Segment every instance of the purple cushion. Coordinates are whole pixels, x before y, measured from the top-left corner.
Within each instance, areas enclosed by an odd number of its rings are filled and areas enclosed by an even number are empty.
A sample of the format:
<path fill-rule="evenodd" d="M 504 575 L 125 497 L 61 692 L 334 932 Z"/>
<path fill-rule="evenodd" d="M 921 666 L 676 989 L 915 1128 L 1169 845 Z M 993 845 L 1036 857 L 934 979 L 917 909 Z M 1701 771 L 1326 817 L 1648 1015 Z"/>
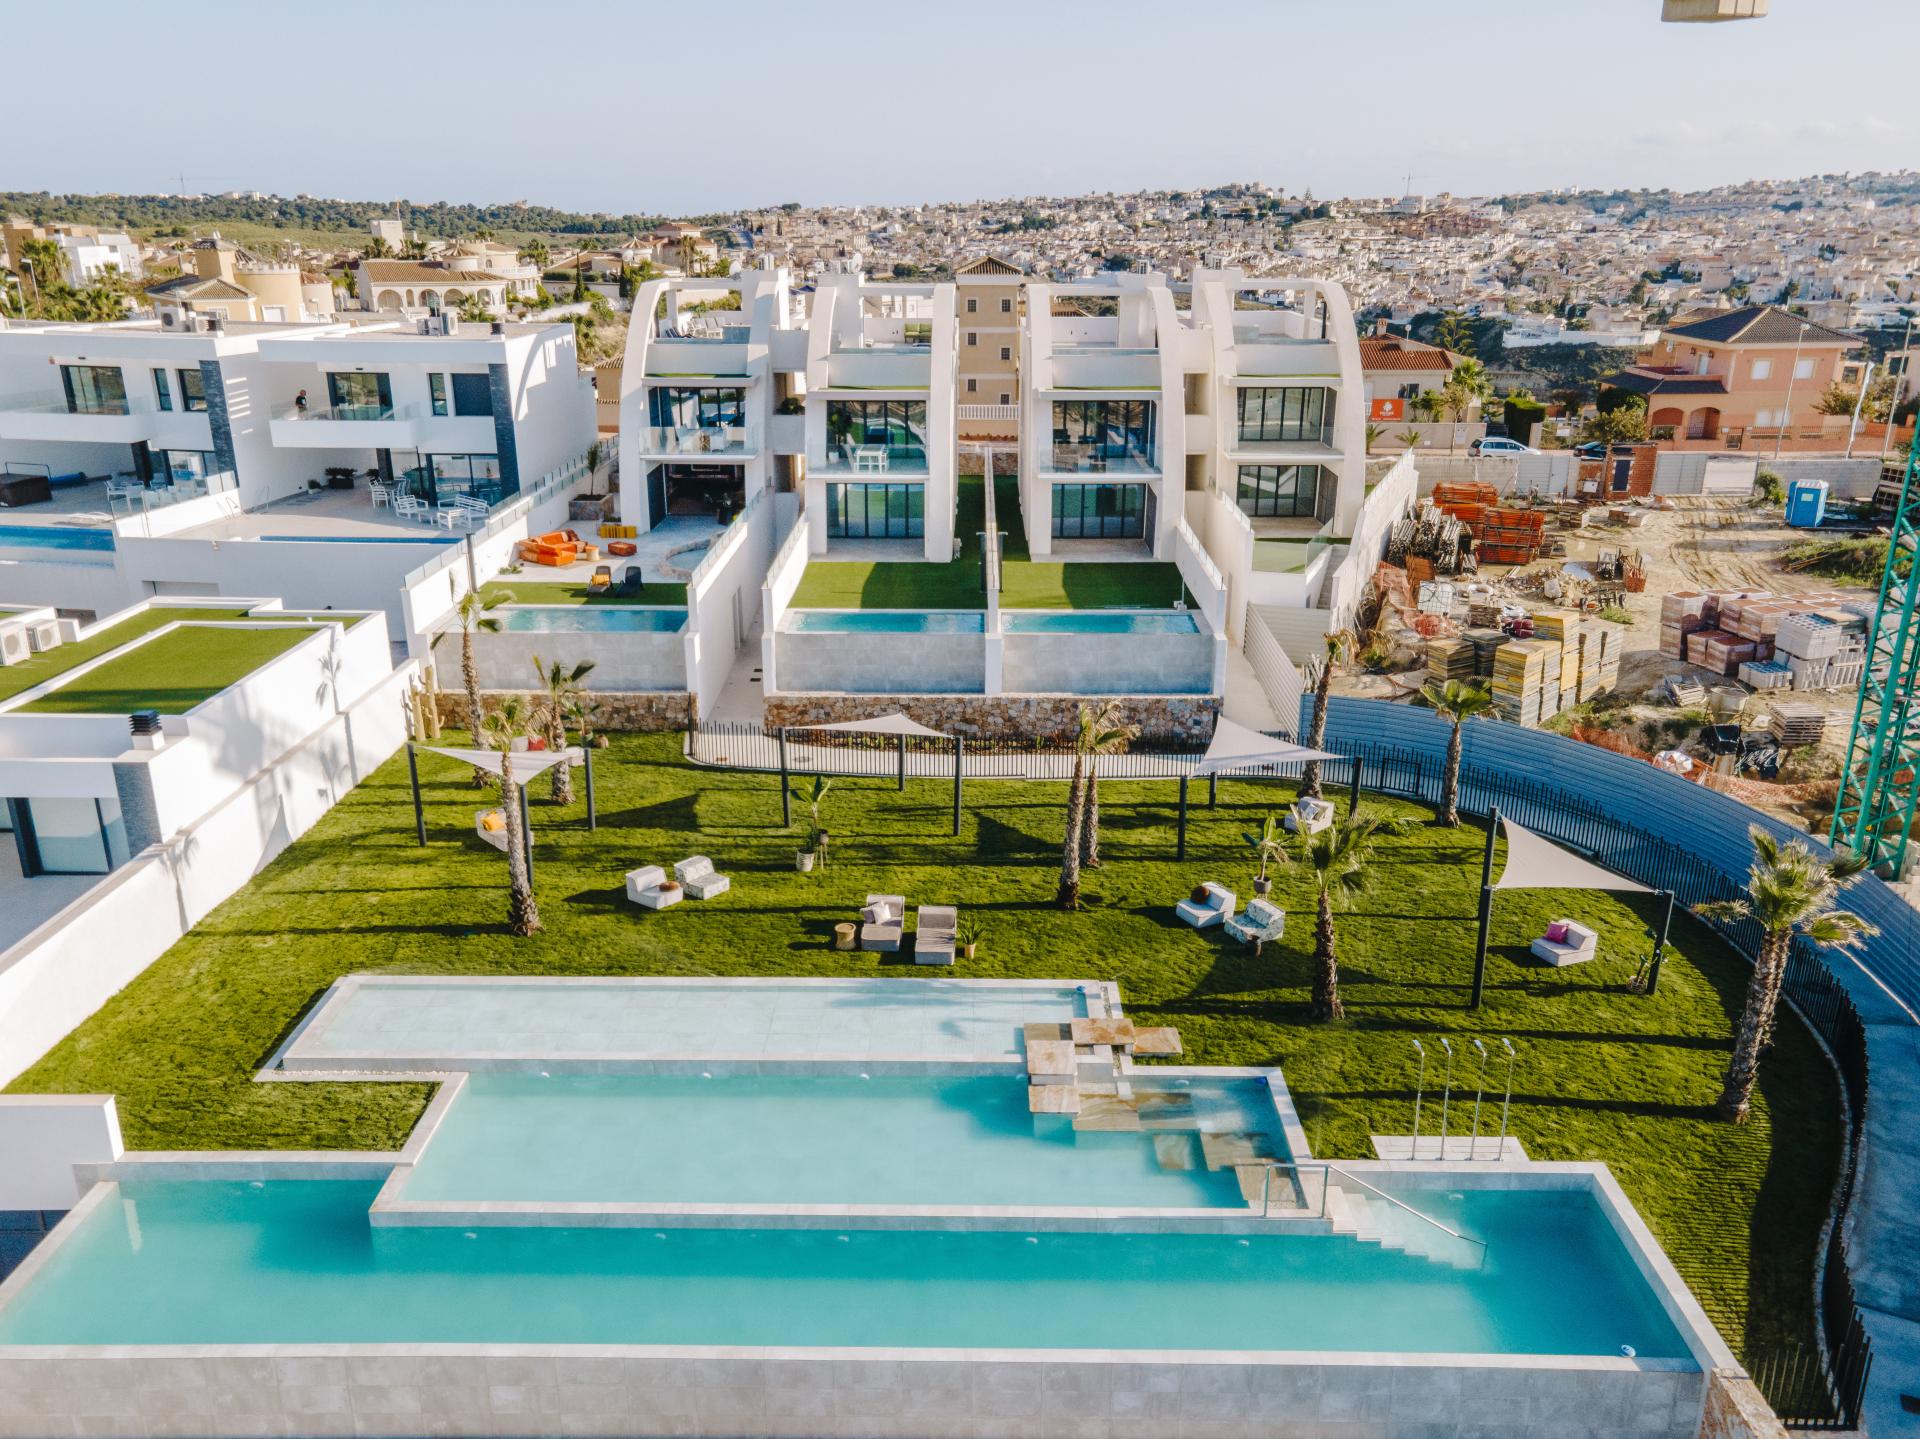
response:
<path fill-rule="evenodd" d="M 1567 921 L 1555 921 L 1548 926 L 1545 937 L 1550 943 L 1565 943 L 1568 936 L 1569 926 Z"/>

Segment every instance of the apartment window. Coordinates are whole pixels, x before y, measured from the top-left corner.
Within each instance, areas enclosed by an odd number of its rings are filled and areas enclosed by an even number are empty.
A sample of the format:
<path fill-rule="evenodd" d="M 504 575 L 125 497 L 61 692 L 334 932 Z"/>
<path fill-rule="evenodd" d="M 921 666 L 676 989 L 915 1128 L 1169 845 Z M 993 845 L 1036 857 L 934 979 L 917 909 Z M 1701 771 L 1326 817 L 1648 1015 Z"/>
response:
<path fill-rule="evenodd" d="M 1698 354 L 1695 360 L 1694 374 L 1703 375 L 1708 373 L 1710 356 L 1706 354 Z"/>
<path fill-rule="evenodd" d="M 490 454 L 427 454 L 420 469 L 409 473 L 409 493 L 420 493 L 421 489 L 430 485 L 428 492 L 435 501 L 445 501 L 459 495 L 473 496 L 494 505 L 506 496 L 498 456 Z"/>
<path fill-rule="evenodd" d="M 1398 388 L 1398 398 L 1405 400 L 1416 399 L 1422 392 L 1420 381 L 1402 383 Z"/>
<path fill-rule="evenodd" d="M 1797 361 L 1794 368 L 1793 376 L 1795 380 L 1806 380 L 1812 378 L 1815 370 L 1815 360 L 1808 358 L 1804 358 Z"/>
<path fill-rule="evenodd" d="M 1013 310 L 1013 300 L 1009 297 L 1003 297 L 1000 301 L 1000 312 L 1003 314 L 1011 314 Z"/>
<path fill-rule="evenodd" d="M 744 427 L 744 387 L 702 387 L 698 388 L 654 388 L 649 395 L 650 422 L 657 427 L 685 428 Z"/>
<path fill-rule="evenodd" d="M 1244 514 L 1256 517 L 1313 517 L 1316 513 L 1322 467 L 1311 465 L 1239 466 L 1237 502 Z"/>
<path fill-rule="evenodd" d="M 491 417 L 493 410 L 490 376 L 484 374 L 456 374 L 451 375 L 451 383 L 454 414 L 460 416 Z"/>
<path fill-rule="evenodd" d="M 966 391 L 970 394 L 977 393 L 977 378 L 969 377 L 966 382 Z"/>
<path fill-rule="evenodd" d="M 1320 387 L 1249 387 L 1240 389 L 1238 396 L 1238 438 L 1250 442 L 1303 442 L 1326 443 L 1330 442 L 1333 404 L 1329 391 Z"/>
<path fill-rule="evenodd" d="M 188 412 L 204 412 L 207 408 L 203 373 L 196 367 L 179 369 L 177 373 L 183 409 Z"/>
<path fill-rule="evenodd" d="M 69 413 L 85 415 L 125 415 L 129 413 L 123 375 L 118 367 L 82 365 L 62 365 L 61 374 Z"/>
<path fill-rule="evenodd" d="M 1764 381 L 1770 379 L 1772 364 L 1771 360 L 1754 360 L 1751 365 L 1751 378 L 1755 381 Z"/>
<path fill-rule="evenodd" d="M 915 483 L 845 483 L 826 486 L 828 534 L 833 538 L 912 538 L 924 536 L 924 484 Z"/>
<path fill-rule="evenodd" d="M 1009 405 L 1013 402 L 1010 393 L 1002 392 L 999 396 L 999 403 L 1003 406 Z"/>
<path fill-rule="evenodd" d="M 1143 400 L 1101 400 L 1097 401 L 1055 401 L 1053 408 L 1053 469 L 1075 472 L 1103 471 L 1113 468 L 1151 469 L 1152 465 L 1153 405 Z"/>
<path fill-rule="evenodd" d="M 897 400 L 851 401 L 829 400 L 826 414 L 829 459 L 840 458 L 853 467 L 877 465 L 876 449 L 883 450 L 887 465 L 924 465 L 926 461 L 926 402 Z"/>
<path fill-rule="evenodd" d="M 977 313 L 978 307 L 978 302 L 977 297 L 969 297 L 966 302 L 966 312 L 970 314 Z"/>
<path fill-rule="evenodd" d="M 976 347 L 978 337 L 977 332 L 971 331 L 966 332 L 966 343 L 968 347 Z"/>
<path fill-rule="evenodd" d="M 167 373 L 165 368 L 153 368 L 152 374 L 157 406 L 161 412 L 170 412 L 174 409 Z"/>
<path fill-rule="evenodd" d="M 449 415 L 449 409 L 446 376 L 437 372 L 428 374 L 431 405 L 431 412 L 434 416 L 443 417 Z"/>
<path fill-rule="evenodd" d="M 1001 346 L 999 353 L 999 357 L 1002 362 L 1010 361 L 1011 357 L 1011 349 L 1007 346 Z"/>
<path fill-rule="evenodd" d="M 392 418 L 393 412 L 389 376 L 383 372 L 328 372 L 327 377 L 329 404 L 337 418 L 347 420 L 383 420 Z"/>
<path fill-rule="evenodd" d="M 1147 487 L 1136 484 L 1057 484 L 1052 489 L 1052 534 L 1058 538 L 1137 538 L 1143 535 Z"/>

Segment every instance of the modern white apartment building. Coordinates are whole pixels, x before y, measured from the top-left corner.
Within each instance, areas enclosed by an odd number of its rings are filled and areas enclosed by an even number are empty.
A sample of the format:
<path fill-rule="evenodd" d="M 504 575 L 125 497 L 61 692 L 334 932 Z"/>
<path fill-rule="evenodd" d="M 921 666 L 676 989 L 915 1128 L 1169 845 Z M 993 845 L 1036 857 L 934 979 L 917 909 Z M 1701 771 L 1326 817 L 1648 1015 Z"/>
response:
<path fill-rule="evenodd" d="M 712 517 L 735 513 L 779 476 L 790 488 L 794 461 L 806 448 L 802 396 L 810 357 L 801 306 L 783 270 L 755 270 L 728 277 L 650 280 L 635 293 L 619 381 L 620 511 L 623 521 L 648 531 L 672 515 Z"/>

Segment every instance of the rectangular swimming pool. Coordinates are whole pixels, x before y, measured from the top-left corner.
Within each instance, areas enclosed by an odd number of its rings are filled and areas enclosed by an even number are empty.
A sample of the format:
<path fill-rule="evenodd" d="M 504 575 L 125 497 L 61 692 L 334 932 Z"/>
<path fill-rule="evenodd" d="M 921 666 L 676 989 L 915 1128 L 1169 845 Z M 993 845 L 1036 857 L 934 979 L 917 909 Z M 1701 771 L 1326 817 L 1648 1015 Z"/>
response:
<path fill-rule="evenodd" d="M 979 1076 L 475 1075 L 454 1100 L 403 1184 L 386 1196 L 406 1202 L 1026 1206 L 1246 1209 L 1232 1169 L 1208 1171 L 1195 1132 L 1261 1134 L 1276 1159 L 1288 1152 L 1265 1079 L 1204 1077 L 1135 1081 L 1136 1094 L 1147 1098 L 1153 1132 L 1078 1132 L 1061 1119 L 1037 1134 L 1023 1074 L 1011 1068 L 1004 1074 Z"/>
<path fill-rule="evenodd" d="M 684 630 L 689 614 L 685 607 L 563 606 L 505 606 L 498 611 L 505 630 L 515 632 L 568 633 L 632 632 L 670 633 Z"/>
<path fill-rule="evenodd" d="M 914 1230 L 555 1228 L 370 1228 L 374 1182 L 276 1179 L 241 1182 L 130 1182 L 102 1189 L 40 1268 L 16 1277 L 0 1316 L 0 1360 L 6 1346 L 370 1343 L 818 1346 L 975 1349 L 1196 1350 L 1571 1355 L 1687 1360 L 1690 1353 L 1588 1193 L 1473 1190 L 1439 1202 L 1444 1219 L 1491 1241 L 1487 1264 L 1469 1271 L 1348 1237 L 1322 1234 L 1038 1233 Z"/>
<path fill-rule="evenodd" d="M 690 1062 L 901 1059 L 1010 1062 L 1020 1057 L 1022 1024 L 1084 1017 L 1089 1003 L 1081 985 L 918 978 L 750 981 L 452 978 L 354 976 L 339 982 L 282 1057 L 287 1068 L 462 1068 L 493 1061 L 665 1058 Z"/>
<path fill-rule="evenodd" d="M 920 611 L 863 609 L 859 610 L 795 610 L 790 612 L 788 631 L 799 633 L 882 633 L 985 633 L 984 613 L 973 611 L 934 610 Z"/>
<path fill-rule="evenodd" d="M 112 529 L 99 529 L 68 526 L 0 525 L 0 548 L 37 548 L 112 552 L 116 546 Z"/>
<path fill-rule="evenodd" d="M 439 536 L 424 532 L 419 535 L 382 536 L 362 535 L 286 534 L 257 536 L 263 542 L 370 544 L 414 544 L 443 545 L 461 543 L 459 536 Z"/>
<path fill-rule="evenodd" d="M 1182 611 L 1065 610 L 1061 611 L 1003 611 L 1003 627 L 1007 633 L 1034 634 L 1130 634 L 1185 635 L 1200 633 L 1195 615 Z"/>

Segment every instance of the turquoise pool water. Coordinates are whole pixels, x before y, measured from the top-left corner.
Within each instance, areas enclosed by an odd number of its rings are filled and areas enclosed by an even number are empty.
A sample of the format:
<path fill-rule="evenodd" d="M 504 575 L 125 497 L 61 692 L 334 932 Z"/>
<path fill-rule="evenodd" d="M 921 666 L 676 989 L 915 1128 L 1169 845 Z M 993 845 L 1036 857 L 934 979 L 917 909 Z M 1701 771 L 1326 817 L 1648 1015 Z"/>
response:
<path fill-rule="evenodd" d="M 1065 610 L 1061 611 L 1007 611 L 1002 616 L 1006 633 L 1066 634 L 1137 634 L 1188 635 L 1200 632 L 1193 614 L 1177 611 L 1138 611 Z"/>
<path fill-rule="evenodd" d="M 299 535 L 260 535 L 259 540 L 267 542 L 369 544 L 422 544 L 443 545 L 461 542 L 459 536 L 438 536 L 424 533 L 420 535 L 388 536 L 303 534 Z"/>
<path fill-rule="evenodd" d="M 1076 1133 L 1057 1120 L 1037 1137 L 1022 1073 L 980 1077 L 678 1076 L 474 1075 L 439 1125 L 404 1190 L 407 1201 L 638 1202 L 1245 1208 L 1232 1172 L 1208 1172 L 1199 1162 L 1196 1138 L 1184 1143 L 1192 1170 L 1161 1169 L 1149 1133 Z M 1262 1081 L 1197 1077 L 1177 1087 L 1201 1127 L 1216 1132 L 1266 1132 L 1277 1157 L 1287 1153 L 1271 1100 Z"/>
<path fill-rule="evenodd" d="M 0 547 L 101 551 L 112 551 L 115 547 L 113 531 L 106 529 L 92 529 L 66 526 L 0 525 Z"/>
<path fill-rule="evenodd" d="M 1450 1218 L 1493 1241 L 1486 1267 L 1466 1272 L 1342 1237 L 878 1231 L 460 1228 L 371 1229 L 365 1214 L 378 1186 L 360 1181 L 274 1181 L 261 1183 L 130 1183 L 91 1214 L 0 1314 L 0 1344 L 541 1343 L 1286 1350 L 1617 1355 L 1624 1344 L 1646 1357 L 1685 1358 L 1686 1349 L 1586 1195 L 1476 1192 L 1446 1207 Z"/>
<path fill-rule="evenodd" d="M 683 608 L 636 608 L 605 606 L 517 606 L 500 609 L 504 630 L 555 633 L 614 632 L 677 632 L 685 628 L 689 614 Z"/>
<path fill-rule="evenodd" d="M 705 982 L 634 983 L 608 979 L 507 982 L 485 979 L 385 979 L 369 976 L 336 995 L 294 1043 L 289 1056 L 317 1063 L 355 1059 L 431 1061 L 453 1057 L 630 1055 L 788 1059 L 813 1055 L 835 1058 L 1013 1059 L 1022 1053 L 1021 1026 L 1025 1023 L 1085 1016 L 1085 1000 L 1074 985 L 1001 985 L 942 979 L 898 978 L 769 983 Z"/>
<path fill-rule="evenodd" d="M 794 633 L 984 633 L 985 619 L 982 613 L 973 611 L 797 610 L 792 612 L 788 628 Z"/>

